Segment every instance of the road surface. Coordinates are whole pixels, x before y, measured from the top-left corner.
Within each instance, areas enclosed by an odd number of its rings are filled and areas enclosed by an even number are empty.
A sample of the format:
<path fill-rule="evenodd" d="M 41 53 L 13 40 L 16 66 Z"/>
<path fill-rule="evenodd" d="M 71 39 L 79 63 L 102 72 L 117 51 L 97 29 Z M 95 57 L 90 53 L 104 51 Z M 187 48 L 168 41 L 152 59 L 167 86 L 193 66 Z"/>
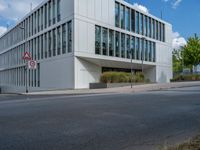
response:
<path fill-rule="evenodd" d="M 61 95 L 49 96 L 28 96 L 6 95 L 0 95 L 0 150 L 152 150 L 157 149 L 160 145 L 173 144 L 183 141 L 199 133 L 200 127 L 200 87 L 189 87 L 187 88 L 180 88 L 161 91 L 156 91 L 139 93 L 86 95 L 70 96 Z"/>

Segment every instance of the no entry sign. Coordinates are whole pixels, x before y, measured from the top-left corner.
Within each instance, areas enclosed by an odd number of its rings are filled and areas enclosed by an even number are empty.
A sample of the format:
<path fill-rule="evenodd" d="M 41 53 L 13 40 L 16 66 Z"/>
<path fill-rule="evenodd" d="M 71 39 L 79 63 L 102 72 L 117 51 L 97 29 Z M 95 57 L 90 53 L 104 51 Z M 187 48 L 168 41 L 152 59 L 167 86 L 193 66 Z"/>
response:
<path fill-rule="evenodd" d="M 33 60 L 29 61 L 28 62 L 28 68 L 31 69 L 37 69 L 37 62 Z"/>

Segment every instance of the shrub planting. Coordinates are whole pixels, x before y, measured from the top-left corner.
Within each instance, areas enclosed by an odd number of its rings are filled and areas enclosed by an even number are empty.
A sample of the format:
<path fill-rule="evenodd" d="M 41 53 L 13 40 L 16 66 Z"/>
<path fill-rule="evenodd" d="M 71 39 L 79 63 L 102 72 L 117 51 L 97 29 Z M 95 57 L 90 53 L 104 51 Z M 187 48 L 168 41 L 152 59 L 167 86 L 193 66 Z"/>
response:
<path fill-rule="evenodd" d="M 200 81 L 200 75 L 195 75 L 189 74 L 191 75 L 176 75 L 172 80 L 171 78 L 171 82 L 175 82 L 188 81 Z"/>
<path fill-rule="evenodd" d="M 131 81 L 131 80 L 136 83 L 141 83 L 148 82 L 149 84 L 150 80 L 149 79 L 145 79 L 144 74 L 140 72 L 138 72 L 132 76 L 131 73 L 121 72 L 106 72 L 102 74 L 100 78 L 100 82 L 103 83 L 130 83 Z"/>

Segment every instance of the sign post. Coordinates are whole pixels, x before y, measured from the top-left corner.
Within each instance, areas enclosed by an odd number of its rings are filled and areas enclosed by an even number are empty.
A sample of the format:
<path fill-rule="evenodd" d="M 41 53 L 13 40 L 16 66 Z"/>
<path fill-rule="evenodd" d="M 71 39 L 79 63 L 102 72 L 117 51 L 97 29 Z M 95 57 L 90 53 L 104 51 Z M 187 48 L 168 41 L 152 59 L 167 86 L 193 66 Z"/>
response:
<path fill-rule="evenodd" d="M 28 70 L 29 72 L 28 68 L 29 70 L 28 63 L 31 59 L 32 60 L 30 53 L 26 52 L 25 52 L 23 57 L 21 58 L 26 61 L 26 65 L 25 69 L 26 71 L 26 93 L 28 93 L 28 72 L 29 74 Z"/>

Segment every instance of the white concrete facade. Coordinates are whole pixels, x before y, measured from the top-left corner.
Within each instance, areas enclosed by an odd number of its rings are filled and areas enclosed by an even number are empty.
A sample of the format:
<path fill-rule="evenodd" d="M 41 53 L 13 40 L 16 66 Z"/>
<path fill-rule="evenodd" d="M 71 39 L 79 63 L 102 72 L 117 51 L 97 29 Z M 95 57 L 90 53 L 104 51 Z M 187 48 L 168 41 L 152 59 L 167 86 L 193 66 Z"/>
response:
<path fill-rule="evenodd" d="M 21 92 L 25 91 L 25 62 L 20 59 L 23 53 L 28 50 L 39 65 L 39 69 L 35 71 L 30 71 L 28 75 L 29 83 L 29 91 L 72 89 L 89 88 L 89 83 L 98 82 L 102 73 L 102 68 L 105 67 L 111 68 L 130 69 L 131 65 L 127 46 L 125 46 L 125 58 L 121 57 L 123 54 L 121 46 L 119 46 L 120 56 L 116 56 L 116 48 L 113 52 L 113 56 L 109 55 L 109 30 L 114 33 L 114 39 L 116 39 L 116 35 L 119 31 L 121 39 L 124 34 L 126 38 L 125 43 L 128 43 L 128 37 L 137 39 L 145 37 L 146 44 L 150 43 L 148 49 L 149 54 L 145 55 L 149 60 L 154 57 L 150 52 L 152 48 L 151 46 L 155 43 L 155 61 L 144 61 L 144 74 L 153 82 L 169 82 L 172 77 L 172 27 L 170 24 L 144 12 L 142 12 L 130 4 L 122 0 L 46 0 L 22 19 L 19 23 L 0 38 L 0 86 L 3 92 Z M 115 11 L 115 7 L 116 3 L 126 7 L 129 12 L 132 10 L 136 11 L 142 16 L 145 23 L 145 15 L 150 21 L 154 20 L 158 22 L 158 27 L 161 31 L 164 24 L 164 31 L 158 33 L 164 33 L 163 36 L 164 41 L 156 39 L 140 34 L 116 26 Z M 101 54 L 96 54 L 95 49 L 96 38 L 95 31 L 96 25 L 107 30 L 107 55 L 103 55 L 103 44 L 101 44 Z M 9 39 L 3 40 L 16 30 L 20 36 L 20 26 L 25 26 L 28 30 L 17 39 L 16 42 L 10 43 L 6 43 Z M 141 70 L 141 55 L 139 59 L 133 59 L 133 65 L 135 70 Z M 48 8 L 45 15 L 45 8 L 46 4 Z M 113 47 L 115 47 L 117 42 L 115 40 Z M 141 53 L 141 45 L 140 48 L 140 55 L 145 53 Z M 16 60 L 11 63 L 10 60 Z M 29 17 L 31 22 L 29 25 Z M 47 22 L 46 24 L 45 18 L 47 18 Z M 26 26 L 26 22 L 28 22 L 28 26 Z M 150 26 L 149 30 L 153 30 Z M 37 19 L 38 14 L 40 19 Z M 47 27 L 44 26 L 48 23 Z M 54 23 L 54 17 L 56 21 Z M 49 25 L 49 19 L 51 22 Z M 34 31 L 35 27 L 37 31 Z M 58 7 L 56 6 L 60 3 Z"/>

